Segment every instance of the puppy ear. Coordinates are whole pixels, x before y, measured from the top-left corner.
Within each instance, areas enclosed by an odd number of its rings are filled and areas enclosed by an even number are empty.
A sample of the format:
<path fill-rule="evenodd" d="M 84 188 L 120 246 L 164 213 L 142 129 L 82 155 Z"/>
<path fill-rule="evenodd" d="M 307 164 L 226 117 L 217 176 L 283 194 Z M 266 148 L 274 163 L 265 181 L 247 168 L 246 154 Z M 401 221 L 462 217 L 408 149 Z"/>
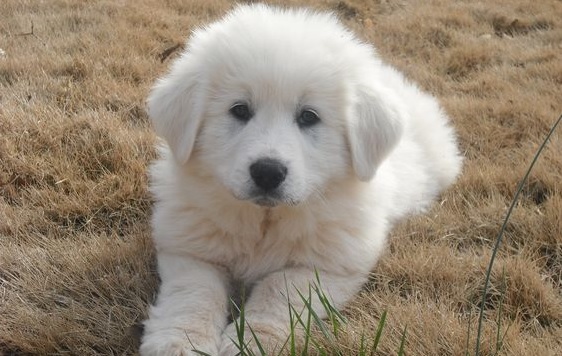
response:
<path fill-rule="evenodd" d="M 357 93 L 353 116 L 349 122 L 349 139 L 353 168 L 358 178 L 363 181 L 368 181 L 373 178 L 378 167 L 392 150 L 402 135 L 402 123 L 404 114 L 393 93 L 380 88 L 361 87 Z"/>
<path fill-rule="evenodd" d="M 190 157 L 204 112 L 205 100 L 201 71 L 197 71 L 196 62 L 189 53 L 185 53 L 174 64 L 169 74 L 160 79 L 153 88 L 148 99 L 148 113 L 157 134 L 166 140 L 176 160 L 182 164 L 186 163 Z"/>

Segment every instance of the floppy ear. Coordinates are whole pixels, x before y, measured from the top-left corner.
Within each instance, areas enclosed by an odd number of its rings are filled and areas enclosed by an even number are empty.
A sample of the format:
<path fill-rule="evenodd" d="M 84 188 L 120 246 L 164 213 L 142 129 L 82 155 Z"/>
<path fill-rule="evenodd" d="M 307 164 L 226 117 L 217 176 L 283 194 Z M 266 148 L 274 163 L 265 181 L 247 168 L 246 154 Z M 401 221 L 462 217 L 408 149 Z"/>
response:
<path fill-rule="evenodd" d="M 354 105 L 354 111 L 349 121 L 348 131 L 353 168 L 358 178 L 363 181 L 368 181 L 373 178 L 378 167 L 392 150 L 402 135 L 402 123 L 404 115 L 393 93 L 384 90 L 367 87 L 361 87 L 356 94 L 356 101 Z"/>
<path fill-rule="evenodd" d="M 187 162 L 192 152 L 204 111 L 205 99 L 201 71 L 197 70 L 198 66 L 192 55 L 186 52 L 174 64 L 169 74 L 160 79 L 153 88 L 148 99 L 148 113 L 157 134 L 166 140 L 176 160 L 183 164 Z"/>

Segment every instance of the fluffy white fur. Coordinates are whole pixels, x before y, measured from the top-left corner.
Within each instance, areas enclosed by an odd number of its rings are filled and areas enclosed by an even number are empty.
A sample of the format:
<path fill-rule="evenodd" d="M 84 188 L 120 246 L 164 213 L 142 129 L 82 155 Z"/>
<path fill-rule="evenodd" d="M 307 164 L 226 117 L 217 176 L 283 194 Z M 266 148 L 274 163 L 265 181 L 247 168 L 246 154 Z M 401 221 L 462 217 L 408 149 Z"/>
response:
<path fill-rule="evenodd" d="M 341 307 L 359 290 L 384 249 L 386 237 L 393 221 L 413 212 L 422 211 L 459 173 L 461 162 L 453 131 L 435 99 L 419 90 L 394 69 L 381 62 L 372 47 L 356 39 L 333 15 L 305 10 L 288 10 L 255 5 L 238 7 L 221 20 L 195 32 L 169 72 L 155 86 L 148 100 L 149 113 L 158 134 L 168 142 L 159 160 L 151 167 L 152 191 L 157 198 L 153 219 L 153 233 L 162 283 L 156 303 L 151 307 L 140 351 L 142 355 L 194 355 L 193 348 L 215 355 L 234 355 L 238 352 L 232 341 L 237 339 L 233 323 L 228 324 L 229 300 L 237 281 L 243 282 L 249 295 L 245 305 L 247 323 L 268 348 L 276 348 L 286 335 L 289 325 L 288 297 L 298 309 L 303 306 L 295 290 L 307 291 L 317 269 L 324 289 L 337 307 Z M 287 167 L 287 176 L 273 195 L 258 192 L 248 170 L 251 164 L 261 158 L 273 158 Z M 250 106 L 253 116 L 245 124 L 228 113 L 232 105 L 242 102 Z M 300 128 L 295 119 L 306 109 L 314 110 L 321 119 L 316 125 Z M 312 303 L 320 317 L 325 314 L 319 302 Z"/>

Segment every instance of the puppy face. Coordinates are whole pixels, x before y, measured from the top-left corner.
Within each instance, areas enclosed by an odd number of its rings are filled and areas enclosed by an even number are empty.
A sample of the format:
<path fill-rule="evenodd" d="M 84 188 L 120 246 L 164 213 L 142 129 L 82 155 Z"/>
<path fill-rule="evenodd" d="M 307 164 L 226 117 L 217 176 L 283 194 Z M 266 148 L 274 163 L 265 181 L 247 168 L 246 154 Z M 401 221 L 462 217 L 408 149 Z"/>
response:
<path fill-rule="evenodd" d="M 184 165 L 193 154 L 234 197 L 264 206 L 291 205 L 303 202 L 313 194 L 321 194 L 331 182 L 355 175 L 362 180 L 369 180 L 400 135 L 400 114 L 382 88 L 378 88 L 372 70 L 376 65 L 371 49 L 355 40 L 332 16 L 304 11 L 278 10 L 259 6 L 241 6 L 228 17 L 193 35 L 185 53 L 174 64 L 170 73 L 157 84 L 149 99 L 149 112 L 157 132 L 167 140 L 178 162 Z"/>
<path fill-rule="evenodd" d="M 252 61 L 252 66 L 244 65 L 245 59 L 236 54 L 238 49 L 233 47 L 229 63 L 214 68 L 218 79 L 210 83 L 209 100 L 195 148 L 203 162 L 213 168 L 215 174 L 236 198 L 251 201 L 259 205 L 296 204 L 306 199 L 311 193 L 320 192 L 329 180 L 338 179 L 350 172 L 349 158 L 342 119 L 348 106 L 345 87 L 338 71 L 327 72 L 314 55 L 307 58 L 299 57 L 300 63 L 278 53 L 265 53 L 264 49 L 259 49 L 264 56 L 261 62 Z"/>

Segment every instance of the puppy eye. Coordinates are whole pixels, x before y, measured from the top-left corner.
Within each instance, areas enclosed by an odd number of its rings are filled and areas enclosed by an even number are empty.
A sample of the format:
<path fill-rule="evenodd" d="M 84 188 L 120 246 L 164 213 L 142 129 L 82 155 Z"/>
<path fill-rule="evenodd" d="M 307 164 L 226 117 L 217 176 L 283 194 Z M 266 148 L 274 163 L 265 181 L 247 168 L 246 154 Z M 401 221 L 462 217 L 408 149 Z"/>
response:
<path fill-rule="evenodd" d="M 310 109 L 306 109 L 301 112 L 297 118 L 297 124 L 302 128 L 310 127 L 316 124 L 320 121 L 318 114 L 314 111 Z"/>
<path fill-rule="evenodd" d="M 235 103 L 229 110 L 230 114 L 235 118 L 240 121 L 245 122 L 249 121 L 253 115 L 252 111 L 251 110 L 247 104 L 243 103 Z"/>

